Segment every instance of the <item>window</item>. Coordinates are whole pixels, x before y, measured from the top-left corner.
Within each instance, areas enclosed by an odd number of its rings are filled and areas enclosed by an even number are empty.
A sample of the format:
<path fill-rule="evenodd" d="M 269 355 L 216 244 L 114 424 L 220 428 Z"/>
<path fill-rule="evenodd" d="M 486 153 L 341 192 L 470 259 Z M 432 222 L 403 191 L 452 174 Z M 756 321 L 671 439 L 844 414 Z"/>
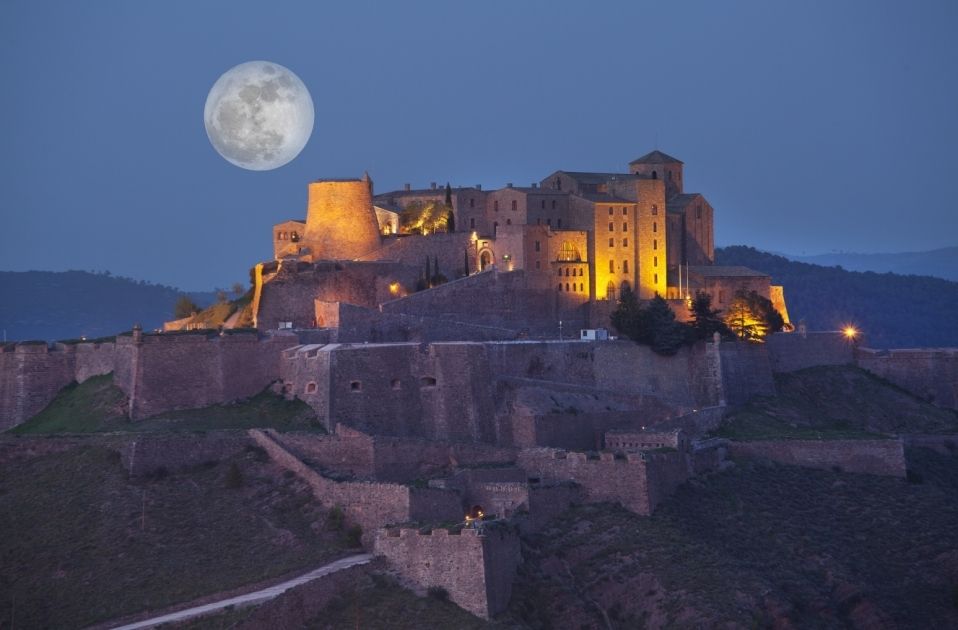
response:
<path fill-rule="evenodd" d="M 651 175 L 653 180 L 657 179 L 657 172 L 654 170 L 653 170 Z"/>
<path fill-rule="evenodd" d="M 350 382 L 350 391 L 355 392 L 361 392 L 362 390 L 362 386 L 361 381 L 354 381 Z"/>
<path fill-rule="evenodd" d="M 622 267 L 623 273 L 628 273 L 629 271 L 629 267 L 627 259 L 626 261 L 623 261 L 623 263 Z"/>
<path fill-rule="evenodd" d="M 622 214 L 625 216 L 629 215 L 628 214 L 628 209 L 627 207 L 623 207 L 622 210 Z"/>
<path fill-rule="evenodd" d="M 391 389 L 396 390 L 400 390 L 401 388 L 401 381 L 398 379 L 392 379 L 391 382 Z"/>
<path fill-rule="evenodd" d="M 652 229 L 653 233 L 657 232 L 657 223 L 655 222 L 654 221 L 652 225 L 653 231 Z"/>
<path fill-rule="evenodd" d="M 628 247 L 628 238 L 624 238 L 622 242 L 622 246 L 624 247 Z"/>
<path fill-rule="evenodd" d="M 657 248 L 657 239 L 653 239 L 653 250 L 656 250 Z"/>
<path fill-rule="evenodd" d="M 542 251 L 541 250 L 540 243 L 541 242 L 537 240 L 535 243 L 534 248 L 536 252 Z"/>
<path fill-rule="evenodd" d="M 470 229 L 475 229 L 475 218 L 471 218 L 470 221 Z"/>
<path fill-rule="evenodd" d="M 579 276 L 583 276 L 584 272 L 584 270 L 580 268 L 578 272 L 578 274 Z"/>
<path fill-rule="evenodd" d="M 623 223 L 622 228 L 623 231 L 628 231 L 628 223 Z"/>
<path fill-rule="evenodd" d="M 557 287 L 557 289 L 560 293 L 562 290 L 562 283 L 559 283 Z"/>
<path fill-rule="evenodd" d="M 562 274 L 562 269 L 560 268 L 561 269 L 557 269 L 557 273 L 561 278 Z"/>
<path fill-rule="evenodd" d="M 547 224 L 550 228 L 552 224 L 551 219 L 551 218 L 547 218 Z"/>
<path fill-rule="evenodd" d="M 542 201 L 541 199 L 541 209 L 545 209 L 546 207 L 546 202 L 544 198 Z"/>
<path fill-rule="evenodd" d="M 657 267 L 658 265 L 658 260 L 657 256 L 654 256 L 653 259 L 653 266 Z"/>
<path fill-rule="evenodd" d="M 584 286 L 581 282 L 579 285 L 579 289 L 581 291 L 579 292 L 584 291 Z"/>
<path fill-rule="evenodd" d="M 608 212 L 609 215 L 612 216 L 614 212 L 614 208 L 613 207 L 609 207 Z"/>
<path fill-rule="evenodd" d="M 498 222 L 494 222 L 493 226 L 494 232 L 494 236 L 497 232 L 498 226 Z"/>
<path fill-rule="evenodd" d="M 616 286 L 614 282 L 610 280 L 607 284 L 606 293 L 607 299 L 612 300 L 616 300 Z"/>
<path fill-rule="evenodd" d="M 609 222 L 609 231 L 614 231 L 614 224 L 613 222 Z"/>
<path fill-rule="evenodd" d="M 565 276 L 569 278 L 570 272 L 569 268 L 566 268 L 565 271 Z"/>
<path fill-rule="evenodd" d="M 673 171 L 669 170 L 667 172 L 667 178 L 668 180 L 672 180 L 672 172 Z"/>
<path fill-rule="evenodd" d="M 511 219 L 507 219 L 506 223 L 507 225 L 511 225 Z"/>
<path fill-rule="evenodd" d="M 511 205 L 511 209 L 512 211 L 516 211 L 517 209 L 517 200 L 512 200 Z"/>
<path fill-rule="evenodd" d="M 565 287 L 565 291 L 568 292 L 570 290 L 569 285 L 570 287 L 569 283 L 566 283 Z"/>
<path fill-rule="evenodd" d="M 615 271 L 615 267 L 614 262 L 615 261 L 611 260 L 609 262 L 609 271 L 610 273 L 614 273 Z"/>
<path fill-rule="evenodd" d="M 421 387 L 431 387 L 436 386 L 438 380 L 434 377 L 425 376 L 420 378 L 420 383 Z"/>
<path fill-rule="evenodd" d="M 294 231 L 290 233 L 290 240 L 293 242 L 297 242 L 299 241 L 299 237 L 298 232 Z"/>
<path fill-rule="evenodd" d="M 614 247 L 614 238 L 609 238 L 609 247 Z"/>
<path fill-rule="evenodd" d="M 654 284 L 658 284 L 658 275 L 657 273 L 653 275 L 654 280 Z"/>
<path fill-rule="evenodd" d="M 658 209 L 656 204 L 653 204 L 651 209 L 651 213 L 653 216 L 657 216 L 658 212 Z"/>
<path fill-rule="evenodd" d="M 317 390 L 317 383 L 315 382 L 310 382 L 306 384 L 305 391 L 308 394 L 315 393 Z"/>
<path fill-rule="evenodd" d="M 561 262 L 578 262 L 582 260 L 580 254 L 574 245 L 568 241 L 564 241 L 560 248 L 557 260 Z"/>
<path fill-rule="evenodd" d="M 494 211 L 498 212 L 499 210 L 499 202 L 500 201 L 496 200 L 494 202 Z"/>
<path fill-rule="evenodd" d="M 535 264 L 535 267 L 538 271 L 541 267 L 540 262 L 538 259 Z"/>
<path fill-rule="evenodd" d="M 561 229 L 562 225 L 562 219 L 560 218 L 558 219 L 557 220 L 557 228 Z"/>
<path fill-rule="evenodd" d="M 551 208 L 554 209 L 556 209 L 556 200 L 552 200 L 551 204 Z"/>
<path fill-rule="evenodd" d="M 555 181 L 555 187 L 556 189 L 561 191 L 562 189 L 562 184 L 561 179 L 557 177 Z"/>
<path fill-rule="evenodd" d="M 470 208 L 474 208 L 475 206 L 475 200 L 474 198 L 470 198 Z"/>

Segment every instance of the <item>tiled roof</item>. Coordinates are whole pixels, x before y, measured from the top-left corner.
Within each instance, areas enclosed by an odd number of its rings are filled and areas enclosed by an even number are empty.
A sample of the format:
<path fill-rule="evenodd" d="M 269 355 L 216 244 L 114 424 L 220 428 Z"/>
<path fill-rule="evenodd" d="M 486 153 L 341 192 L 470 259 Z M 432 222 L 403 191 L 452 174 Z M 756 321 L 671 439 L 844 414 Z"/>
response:
<path fill-rule="evenodd" d="M 683 164 L 683 162 L 658 150 L 653 150 L 653 151 L 642 156 L 629 163 L 631 164 L 653 164 L 674 163 Z"/>
<path fill-rule="evenodd" d="M 557 171 L 575 179 L 578 183 L 593 184 L 597 184 L 604 183 L 613 179 L 620 180 L 637 179 L 644 178 L 643 176 L 627 173 L 580 172 L 564 171 Z"/>
<path fill-rule="evenodd" d="M 634 204 L 636 202 L 621 198 L 605 193 L 582 193 L 575 195 L 579 197 L 595 203 L 613 203 Z"/>
<path fill-rule="evenodd" d="M 672 212 L 677 212 L 679 213 L 684 212 L 685 208 L 694 200 L 701 196 L 699 193 L 688 193 L 686 194 L 681 194 L 673 196 L 667 200 L 667 211 Z"/>

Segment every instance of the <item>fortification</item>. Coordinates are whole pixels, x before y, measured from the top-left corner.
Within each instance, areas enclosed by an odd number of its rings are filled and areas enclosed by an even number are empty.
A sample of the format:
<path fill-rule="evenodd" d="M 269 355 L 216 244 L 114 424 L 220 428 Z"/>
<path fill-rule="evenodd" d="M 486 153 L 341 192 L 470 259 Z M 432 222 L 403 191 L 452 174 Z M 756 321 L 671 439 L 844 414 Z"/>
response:
<path fill-rule="evenodd" d="M 686 454 L 678 451 L 630 453 L 620 456 L 605 451 L 592 458 L 587 454 L 548 449 L 528 449 L 520 453 L 518 463 L 530 476 L 546 481 L 557 482 L 569 480 L 581 485 L 584 500 L 590 502 L 608 501 L 621 503 L 624 507 L 640 515 L 650 515 L 657 505 L 688 479 L 690 472 Z"/>
<path fill-rule="evenodd" d="M 906 349 L 886 351 L 859 349 L 855 355 L 858 366 L 907 390 L 919 397 L 938 406 L 954 409 L 958 409 L 958 349 Z"/>
<path fill-rule="evenodd" d="M 301 247 L 307 248 L 310 260 L 352 260 L 378 250 L 381 246 L 379 226 L 372 202 L 372 183 L 367 174 L 362 179 L 322 180 L 309 183 L 306 231 Z"/>
<path fill-rule="evenodd" d="M 869 440 L 864 439 L 840 440 L 791 440 L 730 442 L 730 451 L 733 456 L 758 457 L 786 464 L 828 470 L 837 469 L 847 472 L 904 477 L 906 473 L 906 465 L 902 438 Z"/>
<path fill-rule="evenodd" d="M 442 528 L 422 533 L 418 530 L 406 528 L 380 531 L 376 539 L 375 552 L 383 556 L 407 579 L 422 588 L 439 587 L 447 591 L 451 600 L 461 607 L 482 618 L 488 618 L 505 609 L 509 601 L 517 567 L 521 559 L 518 533 L 507 524 L 497 522 L 479 529 L 466 528 L 454 533 Z"/>

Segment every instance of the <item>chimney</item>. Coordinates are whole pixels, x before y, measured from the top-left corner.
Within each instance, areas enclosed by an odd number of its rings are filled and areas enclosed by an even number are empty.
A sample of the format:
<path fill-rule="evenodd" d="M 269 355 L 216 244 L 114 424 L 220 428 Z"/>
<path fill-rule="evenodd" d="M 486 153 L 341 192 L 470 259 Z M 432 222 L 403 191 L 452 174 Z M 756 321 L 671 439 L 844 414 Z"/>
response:
<path fill-rule="evenodd" d="M 476 184 L 476 186 L 475 186 L 478 191 L 481 191 L 482 189 L 482 188 L 481 184 Z"/>
<path fill-rule="evenodd" d="M 404 185 L 404 189 L 405 191 L 409 191 L 411 190 L 411 186 L 410 183 L 405 183 Z"/>
<path fill-rule="evenodd" d="M 513 188 L 513 182 L 512 184 L 511 182 L 506 184 L 506 188 Z"/>
<path fill-rule="evenodd" d="M 431 182 L 430 185 L 431 190 L 436 190 L 437 188 L 437 183 L 435 182 Z"/>

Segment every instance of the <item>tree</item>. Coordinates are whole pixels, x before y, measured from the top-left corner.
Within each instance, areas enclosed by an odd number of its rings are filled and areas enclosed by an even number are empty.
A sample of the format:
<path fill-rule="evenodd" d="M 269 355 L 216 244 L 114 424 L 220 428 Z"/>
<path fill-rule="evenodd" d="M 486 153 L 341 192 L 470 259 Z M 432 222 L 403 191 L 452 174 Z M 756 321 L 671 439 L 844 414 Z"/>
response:
<path fill-rule="evenodd" d="M 611 314 L 610 319 L 613 327 L 621 334 L 638 343 L 651 343 L 645 320 L 645 314 L 631 288 L 627 286 L 622 289 L 616 308 Z"/>
<path fill-rule="evenodd" d="M 463 277 L 468 276 L 470 272 L 469 262 L 468 249 L 464 249 L 464 258 Z"/>
<path fill-rule="evenodd" d="M 175 319 L 182 319 L 193 315 L 201 310 L 187 295 L 181 295 L 177 300 L 174 306 L 174 315 Z"/>
<path fill-rule="evenodd" d="M 447 182 L 445 189 L 445 204 L 447 207 L 452 208 L 452 192 L 450 184 Z"/>
<path fill-rule="evenodd" d="M 686 337 L 686 326 L 675 320 L 675 315 L 668 303 L 660 296 L 656 295 L 647 308 L 647 316 L 648 324 L 651 334 L 651 341 L 650 345 L 653 351 L 662 355 L 674 355 L 684 345 Z"/>
<path fill-rule="evenodd" d="M 692 319 L 689 323 L 689 331 L 692 341 L 711 340 L 715 332 L 725 336 L 730 334 L 730 330 L 722 318 L 720 310 L 711 308 L 711 295 L 699 290 L 692 301 L 691 308 Z"/>
<path fill-rule="evenodd" d="M 725 315 L 725 323 L 739 339 L 760 342 L 770 333 L 782 331 L 784 325 L 784 320 L 774 307 L 770 301 L 753 290 L 748 292 L 740 289 L 736 294 Z"/>
<path fill-rule="evenodd" d="M 453 210 L 450 208 L 447 213 L 446 228 L 447 232 L 451 233 L 455 231 L 455 219 Z"/>

